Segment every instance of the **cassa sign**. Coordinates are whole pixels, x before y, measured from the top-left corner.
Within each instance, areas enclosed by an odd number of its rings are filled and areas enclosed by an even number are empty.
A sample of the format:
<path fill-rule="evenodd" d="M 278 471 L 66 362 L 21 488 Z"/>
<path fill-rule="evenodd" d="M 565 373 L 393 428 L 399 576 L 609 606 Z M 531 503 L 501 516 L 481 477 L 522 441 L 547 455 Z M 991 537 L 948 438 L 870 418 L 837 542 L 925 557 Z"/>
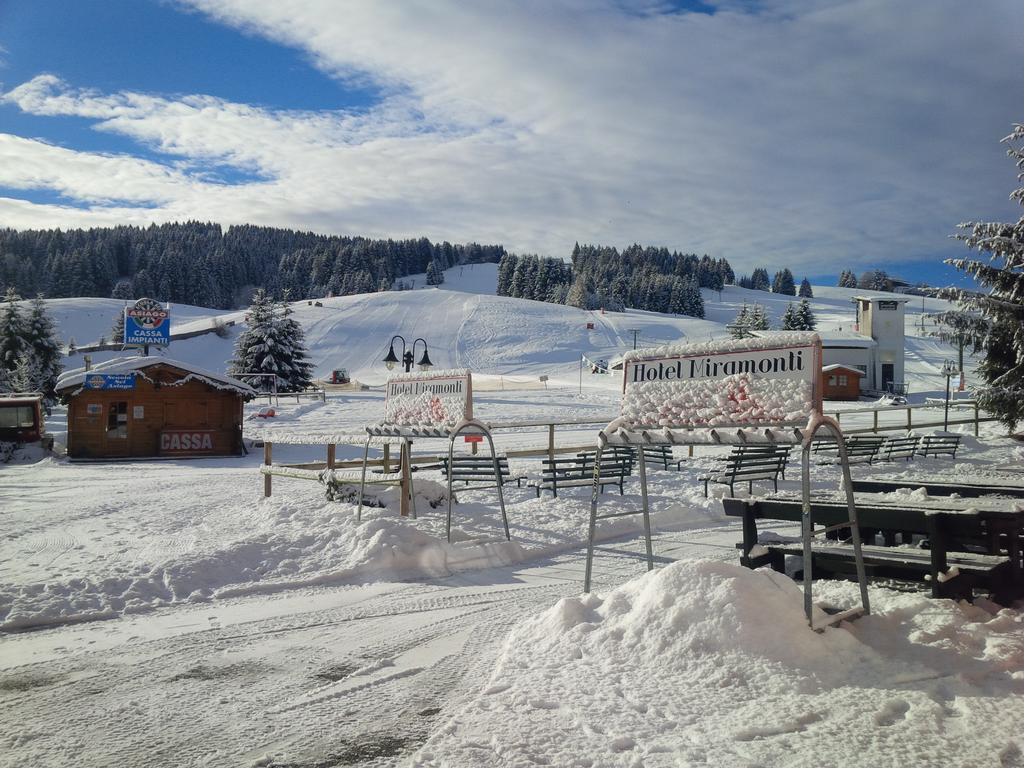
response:
<path fill-rule="evenodd" d="M 168 345 L 170 341 L 170 316 L 169 309 L 153 299 L 144 298 L 139 300 L 132 306 L 125 308 L 124 345 Z"/>
<path fill-rule="evenodd" d="M 176 429 L 174 430 L 165 430 L 160 433 L 160 455 L 207 453 L 214 452 L 213 430 L 200 430 Z"/>

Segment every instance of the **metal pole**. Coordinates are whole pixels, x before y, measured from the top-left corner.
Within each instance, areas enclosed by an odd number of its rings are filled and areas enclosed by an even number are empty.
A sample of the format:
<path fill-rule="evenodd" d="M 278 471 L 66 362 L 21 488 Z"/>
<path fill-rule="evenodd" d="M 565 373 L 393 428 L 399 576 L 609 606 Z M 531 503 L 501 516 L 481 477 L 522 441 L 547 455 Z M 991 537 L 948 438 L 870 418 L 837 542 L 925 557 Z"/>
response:
<path fill-rule="evenodd" d="M 951 375 L 947 370 L 946 379 L 945 406 L 944 409 L 944 426 L 943 431 L 948 431 L 948 417 L 950 393 L 950 383 Z"/>
<path fill-rule="evenodd" d="M 652 571 L 654 568 L 652 545 L 646 470 L 644 447 L 641 445 L 636 448 L 638 454 L 639 464 L 639 470 L 641 485 L 642 508 L 648 571 Z"/>
<path fill-rule="evenodd" d="M 579 393 L 582 394 L 582 387 L 583 365 L 583 361 L 584 357 L 581 353 L 579 365 Z"/>
<path fill-rule="evenodd" d="M 272 444 L 269 442 L 264 442 L 264 464 L 269 468 L 272 464 Z M 270 474 L 264 474 L 264 493 L 265 497 L 270 497 L 272 492 L 272 478 Z"/>

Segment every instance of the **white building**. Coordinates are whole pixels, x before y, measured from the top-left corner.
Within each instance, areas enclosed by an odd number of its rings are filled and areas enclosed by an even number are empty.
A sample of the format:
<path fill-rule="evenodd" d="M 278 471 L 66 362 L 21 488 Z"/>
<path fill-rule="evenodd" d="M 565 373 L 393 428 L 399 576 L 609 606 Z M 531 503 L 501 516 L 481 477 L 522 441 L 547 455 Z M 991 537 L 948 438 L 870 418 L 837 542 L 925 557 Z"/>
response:
<path fill-rule="evenodd" d="M 876 341 L 876 346 L 862 385 L 867 389 L 888 390 L 893 387 L 898 391 L 904 390 L 905 320 L 905 306 L 909 300 L 893 296 L 877 297 L 856 296 L 852 299 L 856 307 L 856 330 Z"/>

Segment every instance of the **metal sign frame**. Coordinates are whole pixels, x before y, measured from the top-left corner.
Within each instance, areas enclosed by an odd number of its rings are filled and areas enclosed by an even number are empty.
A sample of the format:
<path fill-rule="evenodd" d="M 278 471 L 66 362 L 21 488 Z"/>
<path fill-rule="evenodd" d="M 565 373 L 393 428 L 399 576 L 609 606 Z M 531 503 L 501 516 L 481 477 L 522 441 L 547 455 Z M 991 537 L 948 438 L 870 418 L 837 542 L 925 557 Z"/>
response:
<path fill-rule="evenodd" d="M 815 631 L 870 612 L 863 556 L 847 450 L 839 423 L 823 414 L 820 370 L 822 357 L 820 337 L 815 334 L 809 339 L 811 354 L 812 398 L 806 422 L 783 422 L 771 424 L 731 424 L 717 428 L 638 427 L 622 417 L 614 420 L 599 432 L 592 493 L 584 587 L 584 593 L 591 589 L 597 520 L 639 514 L 643 515 L 648 572 L 654 569 L 645 457 L 642 448 L 649 445 L 715 445 L 772 444 L 802 446 L 802 532 L 804 563 L 804 609 L 809 624 Z M 830 617 L 822 624 L 816 627 L 813 622 L 812 567 L 812 542 L 814 537 L 839 528 L 851 528 L 856 568 L 860 589 L 861 605 Z M 847 524 L 814 530 L 810 502 L 810 444 L 821 429 L 836 441 L 850 518 Z M 599 515 L 598 510 L 601 455 L 608 446 L 637 447 L 642 506 L 640 510 Z M 662 357 L 627 354 L 624 370 L 623 393 L 625 397 L 628 381 L 628 367 L 631 362 L 666 359 Z M 707 345 L 700 345 L 704 351 L 696 354 L 708 357 Z M 731 354 L 736 348 L 722 351 Z M 789 348 L 782 345 L 771 349 Z"/>
<path fill-rule="evenodd" d="M 466 380 L 466 417 L 453 427 L 426 425 L 417 426 L 403 425 L 385 422 L 366 427 L 367 436 L 362 463 L 357 514 L 357 521 L 361 521 L 370 444 L 373 437 L 394 437 L 400 439 L 401 451 L 401 472 L 403 476 L 403 492 L 410 503 L 413 519 L 417 518 L 410 460 L 411 456 L 412 439 L 446 439 L 448 443 L 447 515 L 446 526 L 447 541 L 451 543 L 451 526 L 453 497 L 452 464 L 454 453 L 454 444 L 459 436 L 468 435 L 481 436 L 487 439 L 493 465 L 499 502 L 506 539 L 510 541 L 510 534 L 503 492 L 500 465 L 491 432 L 485 424 L 472 418 L 472 372 L 466 371 L 464 375 L 408 378 L 403 381 L 418 382 L 459 378 Z M 390 396 L 392 381 L 403 382 L 402 376 L 388 381 L 386 389 Z"/>

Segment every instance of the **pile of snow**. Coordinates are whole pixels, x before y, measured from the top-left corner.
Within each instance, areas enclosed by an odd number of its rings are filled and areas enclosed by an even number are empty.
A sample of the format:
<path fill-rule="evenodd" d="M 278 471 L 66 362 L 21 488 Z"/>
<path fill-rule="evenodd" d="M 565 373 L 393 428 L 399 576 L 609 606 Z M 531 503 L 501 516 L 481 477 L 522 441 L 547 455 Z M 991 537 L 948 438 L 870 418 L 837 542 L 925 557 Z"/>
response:
<path fill-rule="evenodd" d="M 816 635 L 805 625 L 800 588 L 782 575 L 711 561 L 681 561 L 603 594 L 563 599 L 547 611 L 520 624 L 510 635 L 491 679 L 481 693 L 426 743 L 412 763 L 419 766 L 557 765 L 561 766 L 778 765 L 956 765 L 1009 764 L 1021 761 L 1024 708 L 1024 637 L 1020 612 L 1006 610 L 993 615 L 982 608 L 877 590 L 876 615 Z M 847 601 L 856 589 L 839 583 L 831 586 L 836 601 Z"/>

